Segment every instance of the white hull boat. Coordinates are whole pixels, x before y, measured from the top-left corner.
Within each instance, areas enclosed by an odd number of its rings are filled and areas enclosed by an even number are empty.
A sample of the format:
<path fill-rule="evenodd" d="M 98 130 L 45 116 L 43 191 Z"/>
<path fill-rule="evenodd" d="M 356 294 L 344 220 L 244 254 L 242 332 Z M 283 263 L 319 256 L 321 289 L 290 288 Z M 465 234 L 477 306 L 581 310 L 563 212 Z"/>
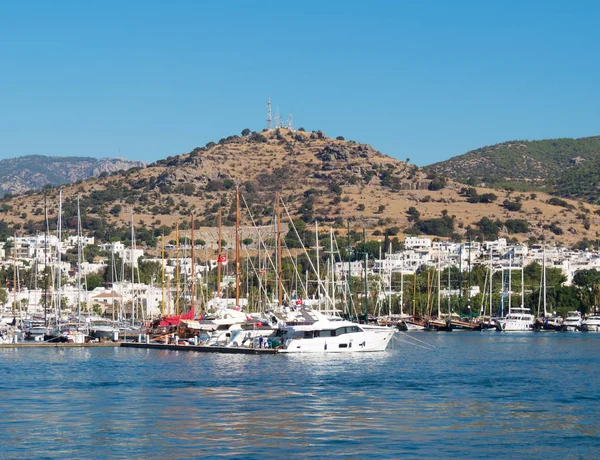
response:
<path fill-rule="evenodd" d="M 592 315 L 582 321 L 581 330 L 588 332 L 600 332 L 600 315 Z"/>
<path fill-rule="evenodd" d="M 582 324 L 582 320 L 581 313 L 577 311 L 569 311 L 563 323 L 563 329 L 567 331 L 580 331 Z"/>
<path fill-rule="evenodd" d="M 367 352 L 385 351 L 396 329 L 383 326 L 376 326 L 354 323 L 346 320 L 326 317 L 318 312 L 313 312 L 317 317 L 317 321 L 312 324 L 306 325 L 290 326 L 283 328 L 284 334 L 284 344 L 279 352 L 286 353 L 334 353 Z"/>
<path fill-rule="evenodd" d="M 534 330 L 535 318 L 529 311 L 529 308 L 513 308 L 510 313 L 505 317 L 498 320 L 501 330 L 505 332 L 525 332 Z"/>

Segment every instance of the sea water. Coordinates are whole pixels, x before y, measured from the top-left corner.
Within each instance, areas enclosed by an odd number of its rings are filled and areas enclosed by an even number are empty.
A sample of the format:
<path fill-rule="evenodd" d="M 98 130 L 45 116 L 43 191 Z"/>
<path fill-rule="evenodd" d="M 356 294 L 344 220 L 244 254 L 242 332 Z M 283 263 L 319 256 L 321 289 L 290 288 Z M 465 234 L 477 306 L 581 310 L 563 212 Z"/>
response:
<path fill-rule="evenodd" d="M 398 334 L 387 352 L 331 355 L 232 355 L 122 348 L 41 348 L 0 349 L 0 458 L 283 458 L 598 458 L 600 446 L 600 334 L 572 333 L 536 333 L 458 332 Z"/>

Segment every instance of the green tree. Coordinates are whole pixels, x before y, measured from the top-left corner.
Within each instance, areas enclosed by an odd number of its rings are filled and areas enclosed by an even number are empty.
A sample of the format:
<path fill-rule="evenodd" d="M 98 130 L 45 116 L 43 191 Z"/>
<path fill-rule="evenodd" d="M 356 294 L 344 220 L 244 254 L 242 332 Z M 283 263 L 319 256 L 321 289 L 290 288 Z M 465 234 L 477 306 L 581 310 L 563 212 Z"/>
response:
<path fill-rule="evenodd" d="M 98 287 L 102 287 L 104 283 L 104 279 L 102 275 L 98 274 L 91 274 L 86 277 L 86 283 L 88 292 L 89 291 L 91 291 Z"/>

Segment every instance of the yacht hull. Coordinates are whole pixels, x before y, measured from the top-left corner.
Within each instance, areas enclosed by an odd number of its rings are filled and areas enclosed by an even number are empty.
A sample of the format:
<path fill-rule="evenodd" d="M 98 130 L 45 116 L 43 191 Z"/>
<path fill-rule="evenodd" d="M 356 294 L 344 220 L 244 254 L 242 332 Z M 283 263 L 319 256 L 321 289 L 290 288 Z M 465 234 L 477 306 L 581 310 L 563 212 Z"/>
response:
<path fill-rule="evenodd" d="M 386 327 L 366 326 L 361 326 L 365 329 L 360 332 L 347 333 L 336 337 L 316 337 L 308 339 L 303 338 L 289 339 L 285 341 L 285 347 L 279 350 L 282 353 L 343 353 L 366 352 L 376 352 L 385 351 L 394 333 L 394 329 Z"/>

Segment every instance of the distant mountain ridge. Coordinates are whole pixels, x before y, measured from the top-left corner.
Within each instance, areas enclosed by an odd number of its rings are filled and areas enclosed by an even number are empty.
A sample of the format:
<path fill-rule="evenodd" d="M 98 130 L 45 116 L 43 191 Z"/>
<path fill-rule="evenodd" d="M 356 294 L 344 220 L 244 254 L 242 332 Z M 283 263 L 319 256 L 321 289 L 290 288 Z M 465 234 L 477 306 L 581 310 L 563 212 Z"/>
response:
<path fill-rule="evenodd" d="M 447 176 L 465 183 L 495 187 L 513 186 L 518 189 L 531 188 L 538 188 L 563 197 L 583 200 L 594 203 L 600 202 L 600 136 L 574 139 L 568 138 L 529 141 L 510 141 L 490 146 L 486 146 L 426 167 L 426 171 Z"/>
<path fill-rule="evenodd" d="M 147 163 L 140 161 L 133 161 L 121 158 L 67 157 L 36 155 L 28 155 L 19 157 L 0 160 L 0 195 L 10 194 L 19 194 L 29 190 L 39 189 L 48 184 L 55 186 L 65 184 L 73 183 L 93 177 L 97 177 L 104 173 L 111 173 L 121 170 L 127 170 L 133 167 L 145 167 Z"/>

